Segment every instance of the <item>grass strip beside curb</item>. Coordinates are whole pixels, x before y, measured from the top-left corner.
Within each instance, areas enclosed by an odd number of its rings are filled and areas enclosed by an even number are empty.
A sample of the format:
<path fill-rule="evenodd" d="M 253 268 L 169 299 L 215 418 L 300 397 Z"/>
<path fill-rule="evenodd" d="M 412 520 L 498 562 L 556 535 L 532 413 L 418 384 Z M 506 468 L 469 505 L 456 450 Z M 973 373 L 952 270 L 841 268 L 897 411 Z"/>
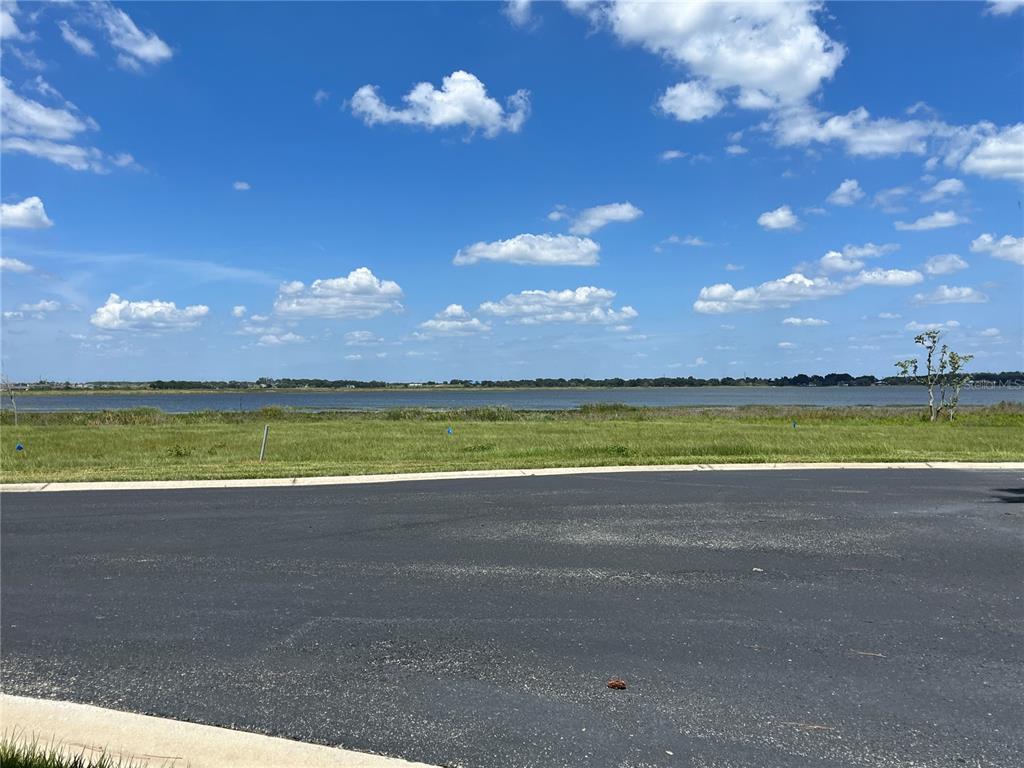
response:
<path fill-rule="evenodd" d="M 1024 461 L 1024 406 L 1005 405 L 964 410 L 955 422 L 929 423 L 917 409 L 711 408 L 638 408 L 604 405 L 571 411 L 539 412 L 492 409 L 441 412 L 400 410 L 375 413 L 306 413 L 274 409 L 262 412 L 166 414 L 151 409 L 92 413 L 22 414 L 17 429 L 6 416 L 0 426 L 0 482 L 45 482 L 261 478 L 473 470 L 636 465 L 803 462 Z M 265 462 L 258 461 L 263 425 L 271 426 Z"/>

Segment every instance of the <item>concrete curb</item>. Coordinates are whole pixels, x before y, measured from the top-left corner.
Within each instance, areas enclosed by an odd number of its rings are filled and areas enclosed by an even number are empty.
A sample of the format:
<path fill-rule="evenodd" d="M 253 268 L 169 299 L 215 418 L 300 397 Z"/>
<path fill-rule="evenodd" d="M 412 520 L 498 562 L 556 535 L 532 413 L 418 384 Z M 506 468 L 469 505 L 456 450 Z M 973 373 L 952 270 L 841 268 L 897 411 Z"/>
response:
<path fill-rule="evenodd" d="M 868 470 L 921 469 L 1012 471 L 1024 471 L 1024 462 L 883 462 L 879 463 L 798 463 L 728 464 L 643 465 L 459 471 L 310 477 L 162 481 L 119 481 L 0 484 L 0 493 L 33 492 L 200 489 L 280 487 L 369 484 L 437 480 L 477 479 L 588 474 L 660 472 L 818 470 L 841 470 L 845 469 Z"/>
<path fill-rule="evenodd" d="M 59 746 L 67 755 L 97 756 L 104 752 L 115 760 L 122 757 L 134 766 L 158 768 L 250 768 L 268 766 L 285 768 L 432 768 L 426 764 L 244 732 L 66 702 L 37 699 L 0 694 L 0 715 L 5 733 L 19 743 Z"/>

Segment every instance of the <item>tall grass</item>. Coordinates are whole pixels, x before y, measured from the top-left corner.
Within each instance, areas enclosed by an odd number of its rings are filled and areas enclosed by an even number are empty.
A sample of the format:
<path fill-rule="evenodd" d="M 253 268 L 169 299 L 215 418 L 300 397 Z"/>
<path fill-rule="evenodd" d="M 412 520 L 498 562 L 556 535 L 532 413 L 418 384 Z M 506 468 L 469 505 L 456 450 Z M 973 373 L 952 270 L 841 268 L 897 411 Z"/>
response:
<path fill-rule="evenodd" d="M 141 768 L 155 763 L 147 762 L 137 762 L 131 759 L 111 756 L 105 753 L 95 755 L 89 750 L 53 742 L 44 744 L 35 740 L 27 741 L 15 738 L 11 735 L 4 735 L 0 740 L 0 767 L 5 768 Z"/>
<path fill-rule="evenodd" d="M 310 413 L 277 409 L 258 412 L 166 414 L 150 409 L 88 413 L 22 413 L 17 430 L 6 418 L 0 425 L 0 478 L 5 482 L 42 481 L 269 477 L 476 469 L 635 464 L 861 461 L 1024 461 L 1024 407 L 1018 405 L 966 409 L 955 423 L 930 423 L 921 409 L 890 408 L 830 409 L 776 407 L 714 408 L 639 408 L 603 404 L 574 411 L 540 412 L 493 408 L 451 411 L 405 409 L 372 413 Z M 265 462 L 257 461 L 263 424 L 271 425 Z M 13 450 L 19 440 L 26 450 Z"/>
<path fill-rule="evenodd" d="M 439 422 L 462 421 L 493 422 L 608 420 L 647 421 L 673 419 L 720 419 L 750 421 L 775 421 L 796 420 L 808 423 L 831 422 L 892 423 L 914 423 L 928 420 L 928 409 L 896 406 L 842 407 L 775 406 L 751 405 L 726 407 L 715 406 L 642 407 L 616 403 L 589 403 L 574 409 L 547 411 L 489 407 L 443 410 L 419 408 L 395 408 L 378 411 L 308 411 L 277 406 L 268 406 L 254 411 L 198 411 L 183 413 L 167 413 L 155 408 L 141 408 L 95 411 L 22 412 L 18 415 L 21 426 L 106 425 L 237 424 L 280 422 L 391 421 L 418 421 Z M 996 405 L 960 407 L 957 422 L 990 425 L 1019 423 L 1024 414 L 1024 404 L 1003 402 Z M 9 409 L 0 414 L 0 426 L 13 427 L 14 417 Z"/>

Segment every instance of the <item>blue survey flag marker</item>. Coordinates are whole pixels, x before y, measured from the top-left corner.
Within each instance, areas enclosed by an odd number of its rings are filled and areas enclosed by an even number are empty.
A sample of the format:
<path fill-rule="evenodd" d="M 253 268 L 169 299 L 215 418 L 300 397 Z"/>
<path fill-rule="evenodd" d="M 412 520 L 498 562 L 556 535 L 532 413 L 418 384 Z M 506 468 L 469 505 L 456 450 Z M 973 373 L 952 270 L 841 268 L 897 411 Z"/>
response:
<path fill-rule="evenodd" d="M 449 435 L 453 435 L 453 428 L 449 426 L 447 429 L 447 434 Z"/>
<path fill-rule="evenodd" d="M 22 443 L 17 443 L 15 447 L 16 451 L 20 452 L 24 450 L 24 447 Z"/>

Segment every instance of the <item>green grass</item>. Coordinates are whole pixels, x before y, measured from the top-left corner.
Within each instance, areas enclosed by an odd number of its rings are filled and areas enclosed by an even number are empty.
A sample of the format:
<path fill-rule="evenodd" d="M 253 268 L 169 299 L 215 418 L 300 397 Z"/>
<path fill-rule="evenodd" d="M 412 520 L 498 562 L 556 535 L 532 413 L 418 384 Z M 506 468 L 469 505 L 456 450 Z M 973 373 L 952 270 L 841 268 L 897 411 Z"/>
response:
<path fill-rule="evenodd" d="M 4 735 L 0 740 L 0 767 L 5 768 L 133 768 L 144 765 L 128 759 L 112 757 L 106 754 L 90 755 L 91 750 L 79 749 L 54 743 L 44 744 L 34 741 L 27 743 Z"/>
<path fill-rule="evenodd" d="M 39 481 L 245 478 L 560 466 L 627 465 L 631 464 L 950 460 L 971 461 L 1024 461 L 1024 405 L 1005 405 L 964 410 L 955 423 L 928 423 L 918 409 L 875 408 L 825 409 L 748 407 L 735 409 L 693 408 L 652 409 L 600 404 L 566 412 L 520 412 L 503 409 L 438 412 L 404 409 L 375 413 L 312 414 L 275 409 L 254 413 L 200 413 L 168 415 L 152 409 L 90 413 L 22 414 L 17 429 L 6 412 L 0 425 L 0 478 L 4 482 Z M 267 456 L 262 464 L 257 461 L 263 424 L 271 425 Z M 16 454 L 15 444 L 21 441 L 27 450 Z"/>

